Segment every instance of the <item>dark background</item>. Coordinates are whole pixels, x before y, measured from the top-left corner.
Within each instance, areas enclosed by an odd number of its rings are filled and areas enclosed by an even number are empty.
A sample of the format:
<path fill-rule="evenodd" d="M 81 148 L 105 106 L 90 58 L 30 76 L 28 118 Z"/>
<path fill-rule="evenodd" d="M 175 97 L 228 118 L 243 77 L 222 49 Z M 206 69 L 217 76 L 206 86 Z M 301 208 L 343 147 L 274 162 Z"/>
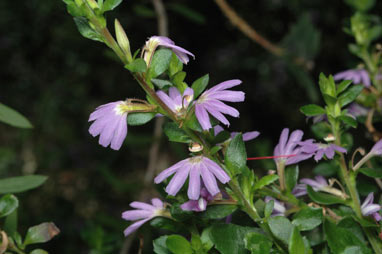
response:
<path fill-rule="evenodd" d="M 35 128 L 31 130 L 19 130 L 0 123 L 0 177 L 35 173 L 49 176 L 49 180 L 39 189 L 20 194 L 20 231 L 24 236 L 27 227 L 46 221 L 54 221 L 63 232 L 44 247 L 52 253 L 118 253 L 124 240 L 122 231 L 129 224 L 121 219 L 121 213 L 128 209 L 128 204 L 137 198 L 142 189 L 142 181 L 147 165 L 148 150 L 152 141 L 153 121 L 144 126 L 130 128 L 125 144 L 119 152 L 98 145 L 98 138 L 92 138 L 88 132 L 88 115 L 99 105 L 129 97 L 143 98 L 144 94 L 111 52 L 101 43 L 87 40 L 79 34 L 71 17 L 66 11 L 64 3 L 58 0 L 36 0 L 20 1 L 2 0 L 0 4 L 0 75 L 1 81 L 0 102 L 12 107 L 25 115 L 33 124 Z M 353 11 L 341 1 L 320 1 L 242 0 L 230 1 L 237 12 L 261 34 L 276 44 L 286 47 L 292 58 L 303 58 L 311 67 L 309 71 L 285 58 L 276 57 L 249 39 L 232 26 L 213 1 L 199 0 L 164 0 L 169 18 L 170 39 L 197 55 L 185 68 L 188 83 L 205 74 L 210 73 L 210 86 L 234 77 L 244 81 L 239 88 L 246 93 L 246 102 L 234 105 L 241 111 L 240 119 L 232 119 L 230 130 L 241 131 L 257 130 L 261 132 L 260 138 L 248 144 L 248 156 L 271 155 L 282 128 L 303 129 L 306 137 L 313 137 L 304 117 L 299 111 L 300 106 L 314 101 L 321 104 L 316 81 L 320 72 L 328 74 L 355 67 L 359 61 L 347 51 L 347 45 L 353 39 L 342 31 Z M 157 33 L 157 22 L 151 1 L 140 0 L 126 0 L 116 10 L 107 14 L 109 27 L 113 32 L 113 21 L 116 16 L 127 31 L 133 51 L 141 47 L 147 38 Z M 185 145 L 169 144 L 164 137 L 161 144 L 158 172 L 177 160 L 185 158 L 187 151 Z M 264 161 L 251 164 L 259 174 L 264 174 L 265 169 L 274 168 L 272 161 Z M 150 235 L 150 231 L 159 232 L 145 225 L 139 234 Z M 136 253 L 138 242 L 134 240 L 131 253 Z M 149 235 L 145 239 L 146 246 L 151 246 Z M 381 2 L 375 10 L 381 9 Z"/>

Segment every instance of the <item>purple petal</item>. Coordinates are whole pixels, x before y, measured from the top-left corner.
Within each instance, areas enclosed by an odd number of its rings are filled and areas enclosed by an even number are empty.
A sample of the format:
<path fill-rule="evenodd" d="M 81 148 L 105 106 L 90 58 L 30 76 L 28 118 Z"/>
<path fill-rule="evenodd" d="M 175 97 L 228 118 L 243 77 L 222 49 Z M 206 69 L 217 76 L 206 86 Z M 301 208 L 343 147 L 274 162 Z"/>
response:
<path fill-rule="evenodd" d="M 364 208 L 369 205 L 373 203 L 374 197 L 374 193 L 369 193 L 368 195 L 362 204 L 361 208 Z"/>
<path fill-rule="evenodd" d="M 157 184 L 161 182 L 165 179 L 169 177 L 170 175 L 174 174 L 177 170 L 185 165 L 188 161 L 188 158 L 177 163 L 161 172 L 154 180 L 155 183 Z"/>
<path fill-rule="evenodd" d="M 137 201 L 133 201 L 135 202 L 130 203 L 130 206 L 134 208 L 143 210 L 154 211 L 155 209 L 155 207 L 149 204 Z"/>
<path fill-rule="evenodd" d="M 367 71 L 365 70 L 360 70 L 360 74 L 362 82 L 365 87 L 370 87 L 371 85 L 371 83 L 369 75 Z"/>
<path fill-rule="evenodd" d="M 156 92 L 156 93 L 161 100 L 173 111 L 175 112 L 176 110 L 176 106 L 174 102 L 166 93 L 162 91 L 160 91 Z"/>
<path fill-rule="evenodd" d="M 223 127 L 219 126 L 221 125 L 217 125 L 215 126 L 214 127 L 214 136 L 217 136 L 220 132 L 224 131 Z"/>
<path fill-rule="evenodd" d="M 200 194 L 200 167 L 199 169 L 200 164 L 194 164 L 191 169 L 190 171 L 189 180 L 188 195 L 189 199 L 193 200 L 197 200 L 199 198 Z"/>
<path fill-rule="evenodd" d="M 177 172 L 170 182 L 166 188 L 166 192 L 171 195 L 174 196 L 175 196 L 184 184 L 188 176 L 190 169 L 190 168 L 191 167 L 187 166 L 177 171 Z"/>
<path fill-rule="evenodd" d="M 199 122 L 203 130 L 208 130 L 208 129 L 212 128 L 208 114 L 206 110 L 203 105 L 197 104 L 195 106 L 195 114 L 197 118 L 198 122 Z"/>
<path fill-rule="evenodd" d="M 213 196 L 214 196 L 220 192 L 216 180 L 214 176 L 205 165 L 201 164 L 200 172 L 203 180 L 204 185 L 205 185 L 209 193 Z"/>
<path fill-rule="evenodd" d="M 223 102 L 216 100 L 209 100 L 204 103 L 205 108 L 209 111 L 211 108 L 221 112 L 222 113 L 230 115 L 234 117 L 239 117 L 239 111 L 238 111 L 234 108 L 223 103 Z"/>
<path fill-rule="evenodd" d="M 131 234 L 131 233 L 135 231 L 146 222 L 151 219 L 149 218 L 147 218 L 147 219 L 139 221 L 138 221 L 134 223 L 124 230 L 124 235 L 127 236 Z"/>
<path fill-rule="evenodd" d="M 226 119 L 224 115 L 219 112 L 220 111 L 214 110 L 216 109 L 211 107 L 207 109 L 209 113 L 222 123 L 228 126 L 230 125 L 229 121 Z"/>
<path fill-rule="evenodd" d="M 153 215 L 153 211 L 141 210 L 131 210 L 123 212 L 122 217 L 122 218 L 126 220 L 133 221 L 148 218 L 152 216 Z"/>
<path fill-rule="evenodd" d="M 382 140 L 380 140 L 372 147 L 371 152 L 372 152 L 376 155 L 382 155 Z"/>
<path fill-rule="evenodd" d="M 180 206 L 182 210 L 189 211 L 200 211 L 199 207 L 198 200 L 191 200 L 189 201 L 188 201 L 184 203 Z"/>
<path fill-rule="evenodd" d="M 127 124 L 126 117 L 127 119 L 127 114 L 123 114 L 120 118 L 112 138 L 110 147 L 115 150 L 119 150 L 121 147 L 126 137 L 127 133 Z"/>
<path fill-rule="evenodd" d="M 284 153 L 284 149 L 286 145 L 289 135 L 289 130 L 288 128 L 284 128 L 280 136 L 279 142 L 277 148 L 278 146 L 278 151 L 277 151 L 279 154 L 276 155 L 282 155 L 281 153 Z"/>
<path fill-rule="evenodd" d="M 325 147 L 324 152 L 325 154 L 328 159 L 333 159 L 333 158 L 335 154 L 334 148 L 330 146 L 326 148 Z"/>
<path fill-rule="evenodd" d="M 362 214 L 365 216 L 367 216 L 377 212 L 381 209 L 381 206 L 376 204 L 369 204 L 369 205 L 363 208 L 362 210 Z"/>
<path fill-rule="evenodd" d="M 232 91 L 226 90 L 228 91 L 219 91 L 208 95 L 208 98 L 211 99 L 215 99 L 223 101 L 234 102 L 241 102 L 245 100 L 245 96 L 244 92 L 238 91 Z"/>
<path fill-rule="evenodd" d="M 318 150 L 315 155 L 314 158 L 316 162 L 322 159 L 324 154 L 324 150 L 320 149 L 322 150 Z"/>
<path fill-rule="evenodd" d="M 160 199 L 156 198 L 153 198 L 151 201 L 151 202 L 155 208 L 159 209 L 164 208 L 164 204 L 163 203 Z"/>
<path fill-rule="evenodd" d="M 234 80 L 230 80 L 222 82 L 216 85 L 210 89 L 206 91 L 213 92 L 219 91 L 231 88 L 241 84 L 243 82 L 240 80 L 236 79 Z"/>
<path fill-rule="evenodd" d="M 249 141 L 258 137 L 261 134 L 257 131 L 253 131 L 251 132 L 247 132 L 243 134 L 243 141 Z"/>
<path fill-rule="evenodd" d="M 214 174 L 217 179 L 222 183 L 226 183 L 230 181 L 230 178 L 224 170 L 216 163 L 208 158 L 204 157 L 203 160 L 203 164 L 204 162 L 210 172 Z M 214 193 L 209 192 L 212 194 Z"/>
<path fill-rule="evenodd" d="M 287 144 L 284 150 L 286 156 L 287 155 L 292 154 L 292 151 L 297 144 L 297 142 L 301 141 L 303 134 L 304 133 L 300 130 L 296 130 L 292 132 L 290 136 Z"/>

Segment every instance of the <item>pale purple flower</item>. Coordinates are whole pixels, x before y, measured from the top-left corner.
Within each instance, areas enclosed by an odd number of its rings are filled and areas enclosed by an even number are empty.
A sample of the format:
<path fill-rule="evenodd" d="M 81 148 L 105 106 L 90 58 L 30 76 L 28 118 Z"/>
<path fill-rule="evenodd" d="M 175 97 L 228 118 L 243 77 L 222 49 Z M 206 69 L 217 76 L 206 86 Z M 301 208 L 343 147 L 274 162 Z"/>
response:
<path fill-rule="evenodd" d="M 324 154 L 328 159 L 333 159 L 336 150 L 337 151 L 343 153 L 347 152 L 345 148 L 332 144 L 328 144 L 316 143 L 315 144 L 313 139 L 310 139 L 302 142 L 298 142 L 298 143 L 302 148 L 305 152 L 315 154 L 314 158 L 317 162 L 318 161 L 322 159 Z"/>
<path fill-rule="evenodd" d="M 200 191 L 200 196 L 199 200 L 190 200 L 182 204 L 181 207 L 182 210 L 190 211 L 194 211 L 198 212 L 205 211 L 208 203 L 214 199 L 214 196 L 211 195 L 206 188 L 202 187 Z"/>
<path fill-rule="evenodd" d="M 244 101 L 245 94 L 241 91 L 236 91 L 226 90 L 242 83 L 240 80 L 228 80 L 217 85 L 207 90 L 203 93 L 201 95 L 195 103 L 195 113 L 198 120 L 203 130 L 207 130 L 213 127 L 212 126 L 210 121 L 209 114 L 210 114 L 225 125 L 229 126 L 229 122 L 223 114 L 227 114 L 234 117 L 239 117 L 239 113 L 236 109 L 225 104 L 221 101 L 235 102 L 239 102 Z"/>
<path fill-rule="evenodd" d="M 100 134 L 99 142 L 102 146 L 107 147 L 110 143 L 110 147 L 115 150 L 119 150 L 127 134 L 127 122 L 128 106 L 126 101 L 117 101 L 106 104 L 97 107 L 95 111 L 91 114 L 89 118 L 89 122 L 94 121 L 91 125 L 89 129 L 89 133 L 94 137 Z"/>
<path fill-rule="evenodd" d="M 242 137 L 244 142 L 252 140 L 256 138 L 260 135 L 260 132 L 256 131 L 252 131 L 250 132 L 246 132 L 242 134 Z M 223 127 L 219 126 L 221 125 L 217 125 L 215 126 L 214 127 L 214 135 L 217 136 L 220 132 L 224 131 Z M 234 138 L 239 132 L 231 132 L 230 136 L 232 137 L 230 138 Z"/>
<path fill-rule="evenodd" d="M 347 107 L 347 113 L 354 118 L 356 118 L 360 116 L 366 116 L 368 113 L 368 109 L 354 102 Z"/>
<path fill-rule="evenodd" d="M 320 176 L 316 176 L 315 179 L 315 180 L 307 178 L 304 178 L 300 180 L 300 183 L 307 185 L 310 185 L 313 189 L 313 190 L 317 192 L 317 191 L 321 191 L 326 189 L 329 185 L 327 181 L 324 177 Z M 303 187 L 301 184 L 300 188 L 302 189 Z M 305 187 L 306 189 L 306 186 Z"/>
<path fill-rule="evenodd" d="M 373 204 L 374 196 L 374 194 L 370 192 L 364 201 L 361 206 L 361 211 L 364 216 L 369 216 L 369 215 L 373 216 L 376 221 L 380 221 L 382 218 L 379 212 L 381 210 L 381 206 L 377 204 Z"/>
<path fill-rule="evenodd" d="M 382 140 L 379 140 L 379 141 L 375 143 L 375 144 L 372 148 L 370 152 L 371 153 L 375 155 L 382 155 Z"/>
<path fill-rule="evenodd" d="M 307 194 L 306 184 L 297 184 L 293 189 L 291 193 L 296 197 L 298 197 L 303 196 Z"/>
<path fill-rule="evenodd" d="M 184 184 L 189 175 L 188 197 L 192 200 L 198 200 L 200 195 L 201 185 L 200 177 L 202 177 L 203 184 L 211 195 L 214 196 L 220 192 L 216 181 L 216 177 L 222 184 L 229 182 L 230 178 L 227 174 L 217 163 L 206 157 L 202 156 L 195 156 L 181 161 L 161 172 L 153 181 L 157 184 L 161 182 L 175 173 L 175 174 L 166 188 L 166 192 L 174 197 Z"/>
<path fill-rule="evenodd" d="M 188 55 L 193 56 L 191 57 L 195 58 L 194 54 L 193 54 L 185 49 L 175 45 L 175 44 L 172 40 L 167 37 L 161 36 L 152 36 L 146 41 L 145 46 L 143 50 L 144 54 L 144 59 L 146 62 L 148 66 L 151 61 L 151 58 L 153 54 L 158 46 L 161 46 L 169 48 L 176 54 L 180 61 L 186 64 L 190 61 Z"/>
<path fill-rule="evenodd" d="M 351 69 L 335 74 L 334 76 L 334 80 L 350 80 L 354 82 L 354 84 L 362 84 L 366 87 L 370 87 L 371 85 L 370 77 L 369 76 L 368 72 L 364 69 Z"/>
<path fill-rule="evenodd" d="M 274 201 L 274 205 L 273 210 L 271 216 L 285 216 L 286 209 L 285 204 L 277 200 L 272 197 L 268 196 L 266 196 L 264 200 L 267 204 L 270 200 L 272 200 Z"/>
<path fill-rule="evenodd" d="M 181 115 L 185 113 L 190 103 L 193 99 L 193 95 L 194 93 L 192 89 L 190 88 L 186 88 L 182 95 L 177 88 L 173 87 L 169 87 L 169 92 L 168 96 L 165 92 L 161 91 L 158 91 L 157 94 L 160 99 L 175 113 L 178 115 Z"/>
<path fill-rule="evenodd" d="M 276 158 L 275 161 L 277 163 L 285 163 L 285 165 L 291 165 L 310 158 L 314 154 L 309 151 L 305 151 L 298 143 L 302 141 L 303 132 L 300 130 L 294 130 L 289 137 L 289 129 L 285 128 L 282 132 L 278 143 L 274 150 L 274 156 L 292 156 L 290 157 L 280 158 Z"/>
<path fill-rule="evenodd" d="M 159 216 L 163 216 L 165 209 L 163 202 L 159 199 L 155 198 L 151 200 L 151 204 L 140 202 L 135 201 L 130 204 L 131 207 L 135 208 L 135 210 L 131 210 L 123 212 L 122 214 L 122 218 L 129 221 L 136 221 L 136 222 L 132 224 L 127 228 L 124 231 L 124 235 L 127 236 L 138 229 L 141 226 L 148 221 L 155 217 Z"/>

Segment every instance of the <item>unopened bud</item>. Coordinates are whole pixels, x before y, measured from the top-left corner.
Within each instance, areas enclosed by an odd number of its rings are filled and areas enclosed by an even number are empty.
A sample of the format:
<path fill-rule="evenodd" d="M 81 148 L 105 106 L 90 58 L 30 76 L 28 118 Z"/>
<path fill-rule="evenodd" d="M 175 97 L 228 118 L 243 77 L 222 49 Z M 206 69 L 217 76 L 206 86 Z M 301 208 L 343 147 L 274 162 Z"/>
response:
<path fill-rule="evenodd" d="M 203 146 L 201 144 L 197 143 L 191 143 L 189 147 L 189 151 L 192 152 L 199 152 L 203 150 Z"/>
<path fill-rule="evenodd" d="M 327 142 L 335 141 L 336 138 L 335 138 L 333 134 L 329 133 L 331 134 L 329 134 L 323 139 Z"/>
<path fill-rule="evenodd" d="M 87 0 L 87 2 L 92 9 L 94 10 L 95 9 L 99 9 L 99 7 L 98 3 L 94 0 Z"/>
<path fill-rule="evenodd" d="M 127 36 L 123 28 L 120 23 L 116 18 L 115 20 L 115 31 L 118 44 L 126 56 L 129 62 L 133 61 L 132 60 L 132 57 L 130 49 L 130 44 Z"/>

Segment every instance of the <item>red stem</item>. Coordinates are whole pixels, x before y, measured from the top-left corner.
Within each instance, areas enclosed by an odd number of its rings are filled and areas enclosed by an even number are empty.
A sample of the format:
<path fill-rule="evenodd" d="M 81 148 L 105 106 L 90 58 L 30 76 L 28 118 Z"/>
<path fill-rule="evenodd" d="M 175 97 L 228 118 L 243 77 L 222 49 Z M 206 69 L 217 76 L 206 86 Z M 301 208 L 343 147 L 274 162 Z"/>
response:
<path fill-rule="evenodd" d="M 268 159 L 283 158 L 293 157 L 297 155 L 298 154 L 292 154 L 290 155 L 286 155 L 274 156 L 270 156 L 256 157 L 252 157 L 246 159 L 248 160 L 257 160 Z"/>

